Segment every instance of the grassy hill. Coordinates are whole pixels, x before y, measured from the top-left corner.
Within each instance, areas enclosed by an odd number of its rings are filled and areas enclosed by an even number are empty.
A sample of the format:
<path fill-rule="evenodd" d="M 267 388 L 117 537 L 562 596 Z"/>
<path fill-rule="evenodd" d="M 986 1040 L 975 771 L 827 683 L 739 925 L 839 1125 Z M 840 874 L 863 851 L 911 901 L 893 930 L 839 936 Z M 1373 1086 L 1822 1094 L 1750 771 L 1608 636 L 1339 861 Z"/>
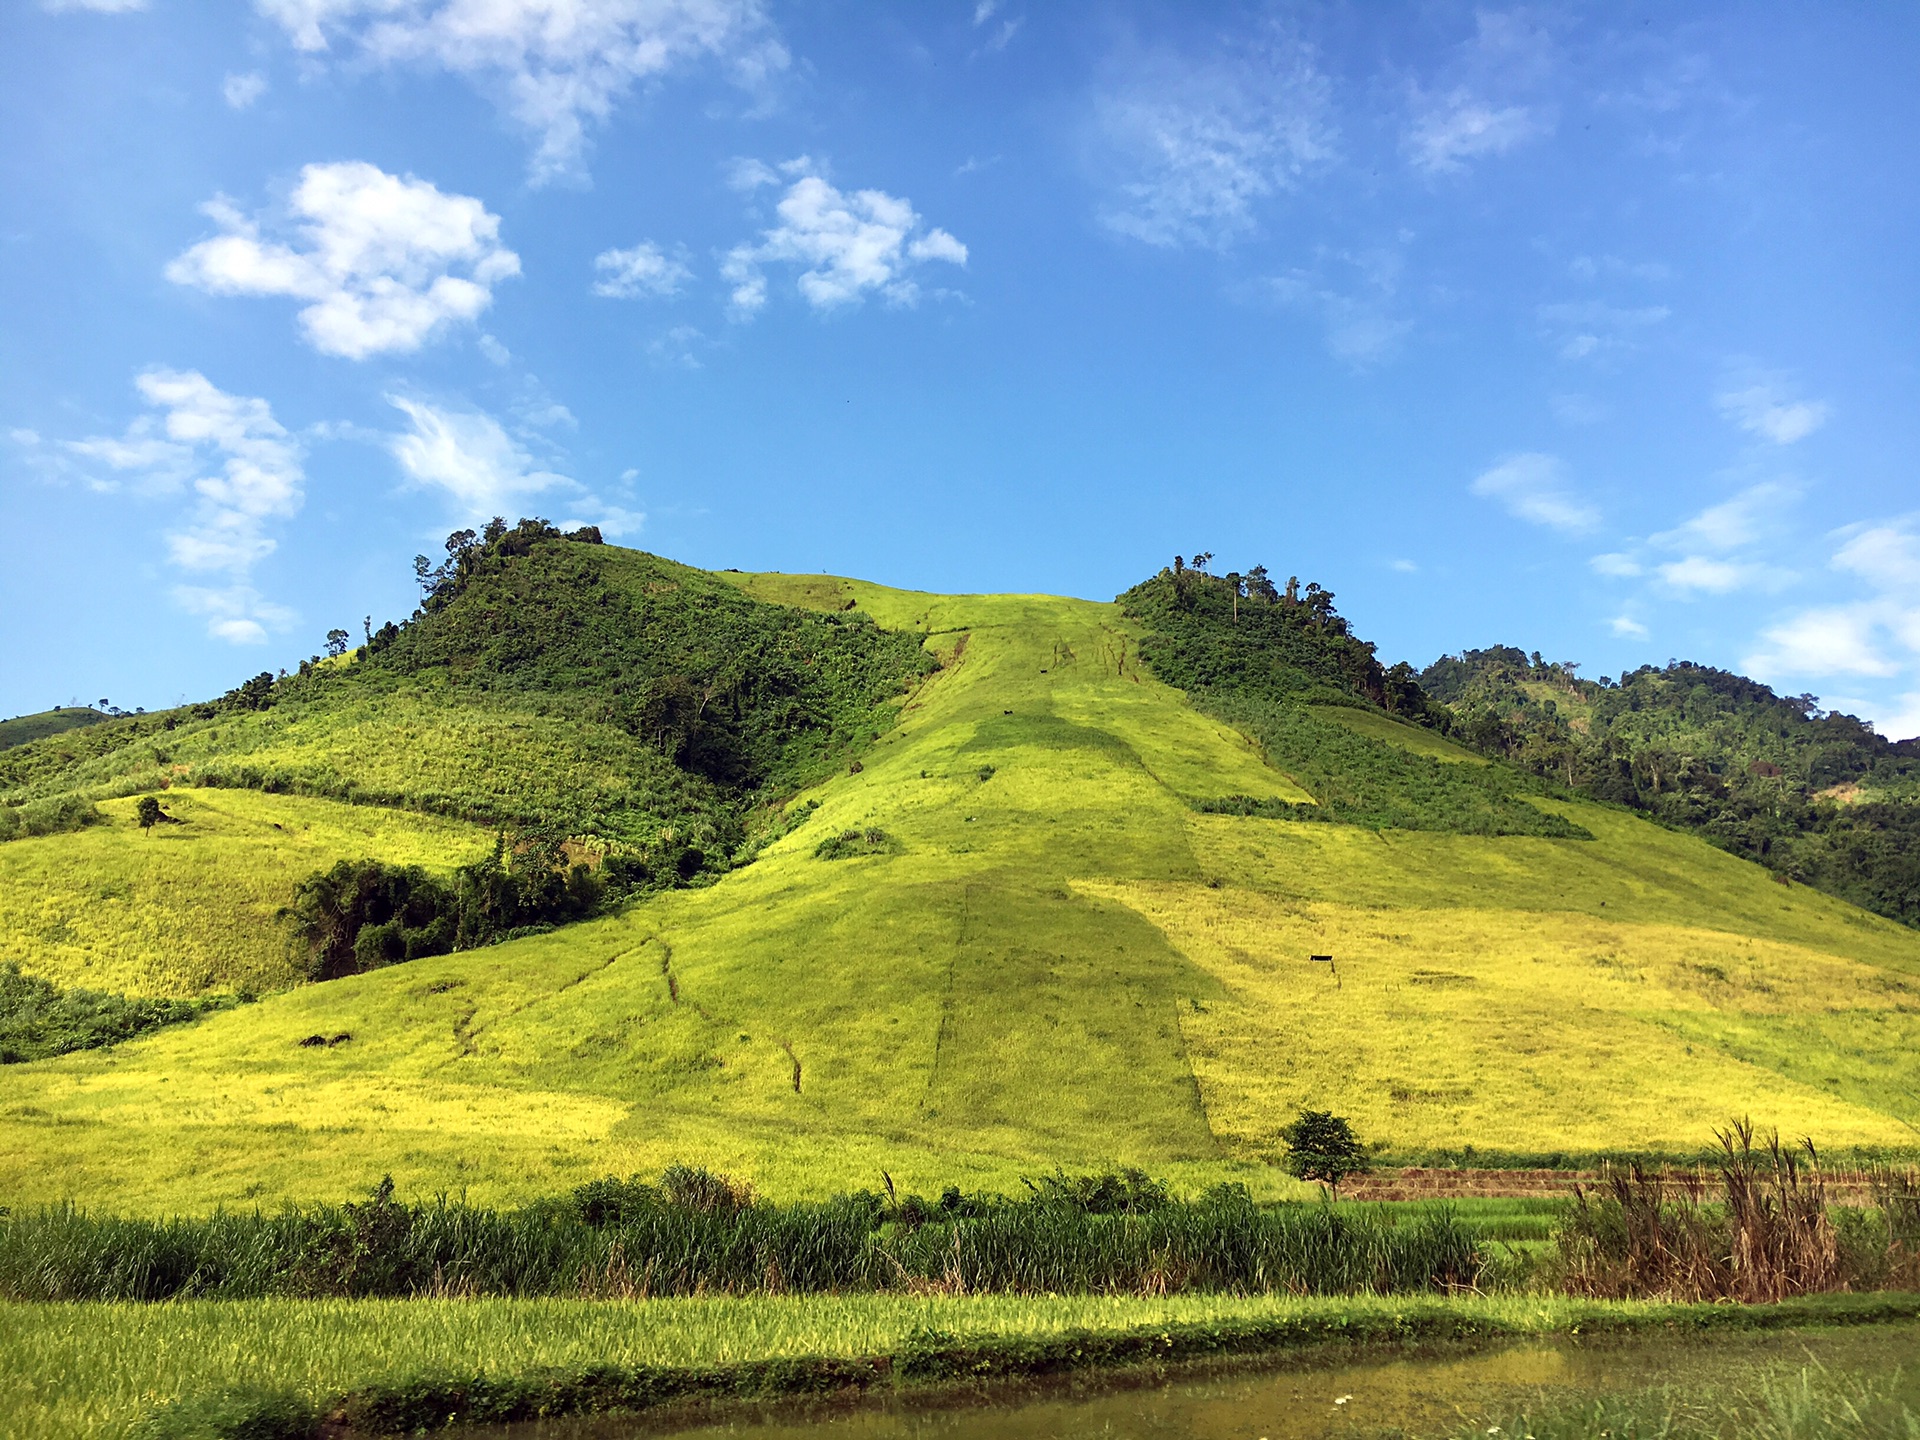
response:
<path fill-rule="evenodd" d="M 1920 935 L 1671 830 L 1456 751 L 1355 653 L 1287 617 L 1210 619 L 1204 586 L 1187 621 L 1138 593 L 1124 606 L 1036 596 L 932 596 L 828 577 L 704 574 L 608 547 L 543 542 L 518 559 L 599 573 L 562 591 L 630 617 L 664 593 L 797 657 L 796 684 L 851 646 L 824 700 L 777 713 L 749 694 L 707 758 L 646 728 L 644 655 L 608 667 L 570 714 L 537 653 L 510 685 L 432 628 L 441 610 L 260 710 L 223 709 L 52 764 L 36 757 L 11 772 L 16 796 L 81 783 L 102 797 L 158 775 L 222 777 L 218 790 L 175 788 L 278 855 L 282 806 L 310 806 L 311 858 L 366 847 L 454 862 L 504 819 L 574 806 L 609 842 L 644 849 L 688 815 L 741 837 L 726 861 L 603 917 L 524 939 L 297 988 L 110 1050 L 8 1068 L 0 1121 L 0 1191 L 13 1203 L 73 1195 L 145 1211 L 279 1196 L 335 1198 L 390 1171 L 403 1190 L 508 1198 L 684 1159 L 734 1172 L 776 1195 L 819 1194 L 864 1184 L 1011 1186 L 1021 1172 L 1121 1160 L 1193 1180 L 1234 1176 L 1273 1193 L 1275 1132 L 1302 1104 L 1337 1109 L 1393 1155 L 1694 1151 L 1711 1126 L 1738 1112 L 1836 1147 L 1909 1147 L 1920 1111 Z M 200 845 L 192 826 L 142 838 L 105 797 L 106 826 L 0 845 L 0 912 L 61 882 L 55 857 L 115 844 L 82 869 L 104 877 L 145 847 Z M 523 643 L 541 655 L 568 624 L 565 607 Z M 358 837 L 324 824 L 374 816 L 395 828 Z M 719 644 L 660 673 L 699 676 Z M 187 953 L 232 931 L 213 913 Z M 567 663 L 620 643 L 612 623 Z M 54 964 L 29 941 L 23 965 Z"/>
<path fill-rule="evenodd" d="M 102 722 L 109 717 L 99 711 L 80 707 L 62 707 L 56 709 L 17 717 L 0 722 L 0 751 L 33 741 L 61 734 L 67 731 Z"/>

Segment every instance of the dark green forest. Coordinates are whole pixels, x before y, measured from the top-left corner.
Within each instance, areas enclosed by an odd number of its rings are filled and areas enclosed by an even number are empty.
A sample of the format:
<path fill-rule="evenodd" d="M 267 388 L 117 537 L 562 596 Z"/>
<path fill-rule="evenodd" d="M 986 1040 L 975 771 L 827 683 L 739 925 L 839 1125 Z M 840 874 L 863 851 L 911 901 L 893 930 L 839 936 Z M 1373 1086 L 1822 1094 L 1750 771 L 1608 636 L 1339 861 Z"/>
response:
<path fill-rule="evenodd" d="M 1523 797 L 1548 794 L 1548 786 L 1515 767 L 1444 762 L 1356 732 L 1315 711 L 1329 706 L 1378 710 L 1410 723 L 1444 730 L 1450 717 L 1429 699 L 1408 665 L 1380 666 L 1373 645 L 1357 638 L 1335 608 L 1333 594 L 1317 585 L 1276 587 L 1261 568 L 1217 577 L 1176 558 L 1176 564 L 1118 597 L 1122 607 L 1150 630 L 1141 653 L 1157 677 L 1185 691 L 1193 705 L 1254 737 L 1271 763 L 1313 796 L 1317 804 L 1289 806 L 1242 796 L 1193 797 L 1199 809 L 1420 830 L 1586 838 L 1586 832 Z"/>
<path fill-rule="evenodd" d="M 1745 676 L 1685 661 L 1639 668 L 1617 679 L 1584 680 L 1575 664 L 1549 661 L 1506 645 L 1439 658 L 1418 677 L 1424 692 L 1447 711 L 1447 733 L 1459 743 L 1557 780 L 1576 792 L 1637 809 L 1799 881 L 1906 924 L 1920 925 L 1920 741 L 1890 741 L 1853 716 L 1822 711 L 1812 695 L 1784 696 Z"/>

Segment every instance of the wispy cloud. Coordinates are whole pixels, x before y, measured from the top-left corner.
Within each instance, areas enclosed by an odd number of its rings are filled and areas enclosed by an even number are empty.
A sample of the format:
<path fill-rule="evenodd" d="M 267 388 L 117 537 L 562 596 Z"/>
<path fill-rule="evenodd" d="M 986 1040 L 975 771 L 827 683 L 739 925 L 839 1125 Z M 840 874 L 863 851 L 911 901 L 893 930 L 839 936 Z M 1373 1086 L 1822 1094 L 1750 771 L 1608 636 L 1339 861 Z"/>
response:
<path fill-rule="evenodd" d="M 1763 378 L 1722 391 L 1716 398 L 1716 407 L 1723 416 L 1744 430 L 1776 445 L 1790 445 L 1817 431 L 1829 418 L 1830 408 L 1824 401 L 1794 399 L 1783 381 L 1777 378 Z"/>
<path fill-rule="evenodd" d="M 1266 281 L 1269 293 L 1281 303 L 1316 315 L 1323 324 L 1328 351 L 1339 361 L 1361 370 L 1393 355 L 1412 328 L 1412 320 L 1398 309 L 1398 289 L 1404 262 L 1398 250 L 1378 249 L 1360 254 L 1327 254 L 1314 266 L 1296 268 Z"/>
<path fill-rule="evenodd" d="M 1632 348 L 1643 333 L 1669 319 L 1672 311 L 1664 305 L 1622 306 L 1592 300 L 1543 304 L 1535 308 L 1536 317 L 1563 360 L 1583 360 Z"/>
<path fill-rule="evenodd" d="M 202 207 L 223 233 L 194 245 L 166 267 L 167 279 L 222 295 L 285 296 L 308 302 L 298 317 L 307 340 L 320 352 L 354 359 L 413 351 L 449 324 L 472 321 L 491 304 L 493 285 L 521 271 L 518 256 L 498 242 L 499 218 L 471 197 L 443 193 L 427 181 L 391 175 L 364 161 L 306 165 L 289 203 L 298 237 L 292 244 L 263 239 L 260 226 L 222 197 Z"/>
<path fill-rule="evenodd" d="M 1838 530 L 1829 568 L 1857 586 L 1853 598 L 1836 598 L 1783 615 L 1762 630 L 1756 650 L 1743 663 L 1760 678 L 1797 682 L 1842 677 L 1908 680 L 1908 690 L 1879 702 L 1847 702 L 1862 713 L 1876 715 L 1883 732 L 1900 738 L 1920 731 L 1920 647 L 1920 521 L 1910 518 L 1856 525 Z"/>
<path fill-rule="evenodd" d="M 258 72 L 244 73 L 231 73 L 225 76 L 222 85 L 222 96 L 229 107 L 236 110 L 247 110 L 267 91 L 268 83 L 264 75 Z"/>
<path fill-rule="evenodd" d="M 595 257 L 594 266 L 598 278 L 592 288 L 594 294 L 609 298 L 669 297 L 677 293 L 693 276 L 683 259 L 669 256 L 652 242 L 643 242 L 629 249 L 610 249 Z"/>
<path fill-rule="evenodd" d="M 582 175 L 588 126 L 603 122 L 633 88 L 709 62 L 724 67 L 744 88 L 760 93 L 791 61 L 762 0 L 254 0 L 259 12 L 282 27 L 296 48 L 312 56 L 342 44 L 377 64 L 413 64 L 443 70 L 471 81 L 538 141 L 528 169 L 535 185 Z"/>
<path fill-rule="evenodd" d="M 1295 187 L 1303 176 L 1333 158 L 1336 142 L 1329 83 L 1307 47 L 1275 29 L 1224 54 L 1197 56 L 1161 49 L 1119 57 L 1109 65 L 1093 102 L 1095 149 L 1109 192 L 1099 218 L 1113 232 L 1157 246 L 1225 247 L 1256 229 L 1258 204 Z"/>
<path fill-rule="evenodd" d="M 290 519 L 302 507 L 305 480 L 302 448 L 274 418 L 266 400 L 224 393 L 198 372 L 153 369 L 138 375 L 135 387 L 150 409 L 119 436 L 95 436 L 64 446 L 82 467 L 100 467 L 163 492 L 189 485 L 197 498 L 192 512 L 164 535 L 169 560 L 184 572 L 220 576 L 223 583 L 180 586 L 175 596 L 187 609 L 207 617 L 210 634 L 235 643 L 259 643 L 291 620 L 291 613 L 264 600 L 250 583 L 252 569 L 276 550 L 273 523 Z"/>
<path fill-rule="evenodd" d="M 1550 38 L 1522 11 L 1506 12 L 1477 11 L 1475 35 L 1456 48 L 1433 82 L 1413 85 L 1404 148 L 1414 167 L 1432 176 L 1460 172 L 1480 158 L 1502 155 L 1552 133 L 1556 123 L 1553 108 L 1536 96 L 1553 69 L 1554 55 Z"/>
<path fill-rule="evenodd" d="M 1779 573 L 1764 565 L 1712 556 L 1691 554 L 1656 566 L 1655 573 L 1664 584 L 1682 594 L 1703 593 L 1721 595 L 1740 589 L 1782 579 Z"/>
<path fill-rule="evenodd" d="M 1749 487 L 1731 498 L 1706 507 L 1674 528 L 1651 536 L 1652 543 L 1672 549 L 1705 550 L 1722 553 L 1749 546 L 1777 534 L 1782 524 L 1785 510 L 1798 499 L 1798 489 L 1783 483 L 1769 482 Z"/>
<path fill-rule="evenodd" d="M 1444 96 L 1428 100 L 1408 135 L 1407 146 L 1415 166 L 1432 174 L 1464 170 L 1468 161 L 1482 156 L 1502 154 L 1548 132 L 1550 128 L 1530 107 L 1519 105 L 1493 106 L 1458 88 Z"/>
<path fill-rule="evenodd" d="M 563 525 L 596 524 L 614 536 L 638 532 L 646 516 L 602 501 L 576 480 L 540 464 L 523 443 L 490 414 L 477 409 L 431 403 L 396 393 L 387 400 L 408 419 L 407 430 L 387 436 L 387 447 L 411 482 L 440 491 L 448 499 L 452 513 L 461 521 L 476 523 L 497 515 L 514 518 L 542 507 L 565 506 Z M 560 418 L 550 413 L 529 418 L 551 422 Z"/>
<path fill-rule="evenodd" d="M 1519 519 L 1570 533 L 1590 531 L 1599 522 L 1599 510 L 1573 492 L 1564 462 L 1552 455 L 1535 452 L 1524 452 L 1507 457 L 1477 477 L 1469 487 L 1474 495 L 1495 500 Z"/>
<path fill-rule="evenodd" d="M 908 200 L 874 189 L 842 191 L 830 183 L 805 156 L 780 168 L 794 178 L 776 206 L 776 224 L 762 232 L 758 240 L 733 247 L 722 262 L 722 276 L 732 287 L 730 303 L 737 318 L 751 317 L 768 299 L 767 266 L 800 266 L 796 289 L 811 307 L 822 312 L 853 304 L 872 292 L 897 305 L 911 305 L 919 299 L 919 286 L 910 273 L 930 261 L 966 266 L 968 248 L 946 230 L 927 226 Z M 735 162 L 734 187 L 744 189 L 780 183 L 781 175 L 759 162 Z"/>
<path fill-rule="evenodd" d="M 1745 668 L 1757 676 L 1830 677 L 1835 675 L 1889 677 L 1900 671 L 1875 642 L 1874 617 L 1860 607 L 1836 606 L 1804 610 L 1761 632 L 1762 649 L 1744 659 Z"/>

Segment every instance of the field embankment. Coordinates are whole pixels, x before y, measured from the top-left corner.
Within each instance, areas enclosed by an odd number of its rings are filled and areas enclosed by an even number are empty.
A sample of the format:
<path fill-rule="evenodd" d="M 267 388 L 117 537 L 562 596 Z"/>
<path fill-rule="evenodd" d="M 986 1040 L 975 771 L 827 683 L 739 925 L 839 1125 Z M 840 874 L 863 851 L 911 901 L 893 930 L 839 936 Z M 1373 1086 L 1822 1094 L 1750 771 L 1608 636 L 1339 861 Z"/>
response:
<path fill-rule="evenodd" d="M 157 1411 L 177 1406 L 183 1423 L 198 1415 L 354 1413 L 371 1434 L 468 1421 L 634 1407 L 664 1400 L 751 1398 L 1060 1374 L 1076 1369 L 1278 1354 L 1307 1347 L 1645 1334 L 1669 1336 L 1910 1321 L 1920 1316 L 1920 1296 L 1831 1297 L 1771 1307 L 1691 1306 L 1528 1297 L 1349 1297 L 1328 1300 L 1222 1296 L 1150 1298 L 865 1295 L 644 1301 L 490 1300 L 186 1302 L 170 1306 L 62 1305 L 0 1307 L 0 1430 L 21 1440 L 119 1440 Z"/>

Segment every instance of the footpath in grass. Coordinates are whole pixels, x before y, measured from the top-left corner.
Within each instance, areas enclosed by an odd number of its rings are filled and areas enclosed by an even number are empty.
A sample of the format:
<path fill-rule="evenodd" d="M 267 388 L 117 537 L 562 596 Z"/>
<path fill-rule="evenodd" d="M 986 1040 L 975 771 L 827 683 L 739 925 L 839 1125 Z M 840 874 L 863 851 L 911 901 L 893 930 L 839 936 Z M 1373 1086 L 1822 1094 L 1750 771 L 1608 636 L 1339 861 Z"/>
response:
<path fill-rule="evenodd" d="M 645 1301 L 473 1300 L 183 1302 L 164 1305 L 15 1305 L 0 1307 L 0 1434 L 23 1439 L 132 1436 L 155 1415 L 171 1415 L 185 1434 L 219 1414 L 348 1415 L 367 1433 L 402 1433 L 417 1427 L 643 1407 L 664 1401 L 862 1390 L 1063 1373 L 1079 1369 L 1273 1353 L 1313 1346 L 1731 1331 L 1920 1319 L 1920 1295 L 1853 1295 L 1757 1307 L 1585 1301 L 1535 1296 L 1285 1298 L 1216 1296 L 1166 1298 L 865 1295 Z"/>

